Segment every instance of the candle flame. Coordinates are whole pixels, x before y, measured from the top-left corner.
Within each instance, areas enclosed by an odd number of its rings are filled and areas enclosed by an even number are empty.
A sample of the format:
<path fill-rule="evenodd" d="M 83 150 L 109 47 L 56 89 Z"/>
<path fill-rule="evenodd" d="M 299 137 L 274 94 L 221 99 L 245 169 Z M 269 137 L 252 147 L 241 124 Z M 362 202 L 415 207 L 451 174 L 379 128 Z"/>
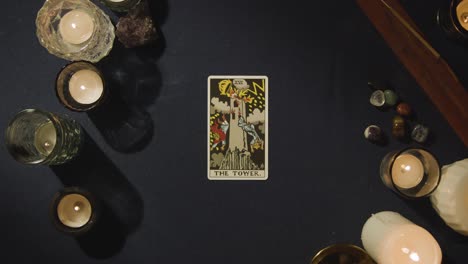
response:
<path fill-rule="evenodd" d="M 80 209 L 80 207 L 79 206 L 75 206 L 74 209 L 77 213 Z"/>

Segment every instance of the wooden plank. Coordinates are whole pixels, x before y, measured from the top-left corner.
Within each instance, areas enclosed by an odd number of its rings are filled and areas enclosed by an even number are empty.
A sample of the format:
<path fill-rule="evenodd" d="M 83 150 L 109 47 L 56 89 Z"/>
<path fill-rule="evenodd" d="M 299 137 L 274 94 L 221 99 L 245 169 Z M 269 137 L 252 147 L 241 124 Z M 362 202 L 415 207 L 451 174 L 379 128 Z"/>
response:
<path fill-rule="evenodd" d="M 442 114 L 466 146 L 468 147 L 468 93 L 458 79 L 450 67 L 430 45 L 425 39 L 415 24 L 406 13 L 398 0 L 357 0 L 358 4 L 370 20 L 399 59 Z"/>

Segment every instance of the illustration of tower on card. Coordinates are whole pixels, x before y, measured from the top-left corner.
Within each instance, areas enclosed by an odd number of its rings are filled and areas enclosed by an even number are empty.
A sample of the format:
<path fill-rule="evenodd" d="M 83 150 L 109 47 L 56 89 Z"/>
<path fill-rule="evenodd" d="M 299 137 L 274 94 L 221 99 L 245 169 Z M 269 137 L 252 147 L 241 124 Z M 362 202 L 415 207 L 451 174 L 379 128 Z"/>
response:
<path fill-rule="evenodd" d="M 237 97 L 235 93 L 231 95 L 230 102 L 230 118 L 229 141 L 229 150 L 233 151 L 237 148 L 240 151 L 244 150 L 248 150 L 247 142 L 246 138 L 246 134 L 240 126 L 238 125 L 239 119 L 242 116 L 246 120 L 246 109 L 245 102 Z"/>

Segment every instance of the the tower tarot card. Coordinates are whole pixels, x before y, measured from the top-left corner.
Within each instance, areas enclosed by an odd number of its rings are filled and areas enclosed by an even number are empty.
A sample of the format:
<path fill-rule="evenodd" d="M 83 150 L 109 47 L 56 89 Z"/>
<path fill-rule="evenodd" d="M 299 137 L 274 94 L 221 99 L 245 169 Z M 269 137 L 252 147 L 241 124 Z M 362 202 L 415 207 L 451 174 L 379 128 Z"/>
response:
<path fill-rule="evenodd" d="M 208 81 L 208 179 L 213 180 L 266 180 L 268 176 L 268 78 L 264 76 L 209 76 Z"/>

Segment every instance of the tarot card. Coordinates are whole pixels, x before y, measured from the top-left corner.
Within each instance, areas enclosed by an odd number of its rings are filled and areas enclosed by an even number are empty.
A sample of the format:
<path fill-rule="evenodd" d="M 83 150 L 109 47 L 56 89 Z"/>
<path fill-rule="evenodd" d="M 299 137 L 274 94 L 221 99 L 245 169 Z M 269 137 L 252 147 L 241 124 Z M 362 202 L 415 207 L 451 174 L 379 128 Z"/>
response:
<path fill-rule="evenodd" d="M 266 180 L 268 176 L 268 78 L 264 76 L 209 76 L 208 81 L 208 179 L 213 180 Z"/>

